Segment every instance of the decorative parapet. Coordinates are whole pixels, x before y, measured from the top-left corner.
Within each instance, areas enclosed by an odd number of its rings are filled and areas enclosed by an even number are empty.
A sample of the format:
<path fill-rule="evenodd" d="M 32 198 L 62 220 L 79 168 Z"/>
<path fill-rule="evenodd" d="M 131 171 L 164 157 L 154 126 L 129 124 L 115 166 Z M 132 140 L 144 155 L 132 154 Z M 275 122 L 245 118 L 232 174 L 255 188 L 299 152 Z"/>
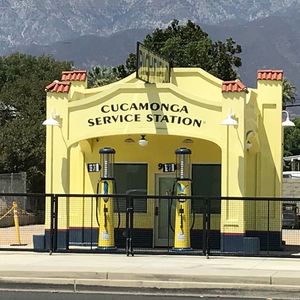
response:
<path fill-rule="evenodd" d="M 61 80 L 64 81 L 85 81 L 87 78 L 87 71 L 83 70 L 74 70 L 72 71 L 63 71 L 62 74 Z"/>
<path fill-rule="evenodd" d="M 224 81 L 222 84 L 222 92 L 248 92 L 247 88 L 241 81 L 237 80 L 235 81 Z"/>
<path fill-rule="evenodd" d="M 52 83 L 47 86 L 46 86 L 45 90 L 46 92 L 59 93 L 67 93 L 69 92 L 71 83 L 68 81 L 62 81 L 54 80 Z"/>
<path fill-rule="evenodd" d="M 257 80 L 275 80 L 279 81 L 283 80 L 283 70 L 258 70 L 257 73 Z"/>

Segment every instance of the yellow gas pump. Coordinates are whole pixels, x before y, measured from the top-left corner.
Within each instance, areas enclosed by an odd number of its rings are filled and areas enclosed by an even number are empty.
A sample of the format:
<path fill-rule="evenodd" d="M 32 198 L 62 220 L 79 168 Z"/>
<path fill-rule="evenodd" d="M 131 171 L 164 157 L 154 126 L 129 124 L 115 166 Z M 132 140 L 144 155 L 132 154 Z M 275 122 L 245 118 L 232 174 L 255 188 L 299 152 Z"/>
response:
<path fill-rule="evenodd" d="M 179 198 L 176 202 L 175 224 L 174 239 L 174 251 L 191 250 L 190 239 L 190 199 L 181 199 Z M 191 150 L 186 148 L 180 148 L 175 151 L 176 157 L 176 181 L 177 196 L 191 196 L 191 167 L 190 158 Z"/>
<path fill-rule="evenodd" d="M 115 249 L 114 230 L 114 219 L 113 198 L 104 196 L 99 199 L 97 215 L 98 213 L 99 227 L 98 245 L 98 249 L 104 250 L 108 250 Z M 113 174 L 114 158 L 115 150 L 112 148 L 106 147 L 99 150 L 100 157 L 101 161 L 101 177 L 98 188 L 100 194 L 106 195 L 113 194 L 113 183 L 114 179 Z"/>

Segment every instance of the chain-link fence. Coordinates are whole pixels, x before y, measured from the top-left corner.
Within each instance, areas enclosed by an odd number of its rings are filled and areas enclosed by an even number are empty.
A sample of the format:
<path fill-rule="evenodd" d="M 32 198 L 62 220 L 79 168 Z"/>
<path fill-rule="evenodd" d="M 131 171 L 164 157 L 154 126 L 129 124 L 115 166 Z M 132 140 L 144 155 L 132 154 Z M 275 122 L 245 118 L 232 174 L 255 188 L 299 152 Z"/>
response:
<path fill-rule="evenodd" d="M 45 195 L 22 193 L 0 193 L 1 204 L 0 207 L 0 249 L 13 250 L 21 249 L 34 250 L 34 236 L 40 234 L 44 235 L 45 231 Z M 33 210 L 32 207 L 39 208 Z M 29 207 L 29 202 L 31 206 Z"/>
<path fill-rule="evenodd" d="M 0 174 L 0 193 L 26 193 L 26 174 L 27 173 L 24 172 L 20 173 L 14 173 Z M 27 203 L 27 198 L 22 196 L 14 197 L 14 198 L 10 196 L 1 196 L 0 199 L 0 215 L 12 206 L 13 201 L 17 202 L 19 209 L 26 210 L 28 205 L 31 203 Z"/>

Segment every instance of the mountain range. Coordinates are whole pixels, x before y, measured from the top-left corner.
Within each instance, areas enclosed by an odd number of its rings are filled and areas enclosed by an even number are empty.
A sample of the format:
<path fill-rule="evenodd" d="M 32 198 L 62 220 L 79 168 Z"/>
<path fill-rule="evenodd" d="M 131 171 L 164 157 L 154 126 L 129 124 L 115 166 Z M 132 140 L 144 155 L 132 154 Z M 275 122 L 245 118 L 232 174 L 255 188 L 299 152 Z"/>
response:
<path fill-rule="evenodd" d="M 152 29 L 158 27 L 166 27 L 171 20 L 175 18 L 184 22 L 189 19 L 197 23 L 213 25 L 226 23 L 240 24 L 274 15 L 284 15 L 286 11 L 299 9 L 298 0 L 63 0 L 0 0 L 0 40 L 3 47 L 32 44 L 47 45 L 55 42 L 67 40 L 86 35 L 107 36 L 125 29 L 138 29 L 143 28 Z"/>
<path fill-rule="evenodd" d="M 300 0 L 159 0 L 42 0 L 0 0 L 0 55 L 5 55 L 18 51 L 34 55 L 49 54 L 60 60 L 70 60 L 74 62 L 75 67 L 88 69 L 96 65 L 114 66 L 125 62 L 126 58 L 130 52 L 135 52 L 136 42 L 143 40 L 145 36 L 156 28 L 166 28 L 172 19 L 178 19 L 183 24 L 189 19 L 198 24 L 206 31 L 213 40 L 223 40 L 231 36 L 242 48 L 242 67 L 238 69 L 241 80 L 248 86 L 255 86 L 257 69 L 283 69 L 287 78 L 295 85 L 300 94 L 300 54 L 299 50 L 300 42 Z"/>

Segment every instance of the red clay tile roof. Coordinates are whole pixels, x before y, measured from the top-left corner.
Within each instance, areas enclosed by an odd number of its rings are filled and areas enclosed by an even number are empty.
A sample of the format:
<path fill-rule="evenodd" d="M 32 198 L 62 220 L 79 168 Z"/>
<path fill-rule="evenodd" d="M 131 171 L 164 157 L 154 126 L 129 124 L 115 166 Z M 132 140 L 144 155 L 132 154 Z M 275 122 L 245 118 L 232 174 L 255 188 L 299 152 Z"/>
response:
<path fill-rule="evenodd" d="M 87 71 L 83 70 L 74 70 L 72 71 L 63 71 L 62 74 L 61 80 L 64 81 L 85 81 L 87 76 Z"/>
<path fill-rule="evenodd" d="M 46 92 L 66 93 L 68 93 L 70 88 L 70 85 L 71 83 L 67 81 L 60 81 L 56 80 L 54 81 L 45 88 Z"/>
<path fill-rule="evenodd" d="M 276 80 L 278 81 L 283 80 L 283 70 L 258 70 L 257 73 L 257 79 L 260 80 Z"/>
<path fill-rule="evenodd" d="M 222 84 L 222 92 L 240 92 L 247 91 L 247 88 L 241 81 L 237 80 L 238 81 L 224 81 Z"/>

